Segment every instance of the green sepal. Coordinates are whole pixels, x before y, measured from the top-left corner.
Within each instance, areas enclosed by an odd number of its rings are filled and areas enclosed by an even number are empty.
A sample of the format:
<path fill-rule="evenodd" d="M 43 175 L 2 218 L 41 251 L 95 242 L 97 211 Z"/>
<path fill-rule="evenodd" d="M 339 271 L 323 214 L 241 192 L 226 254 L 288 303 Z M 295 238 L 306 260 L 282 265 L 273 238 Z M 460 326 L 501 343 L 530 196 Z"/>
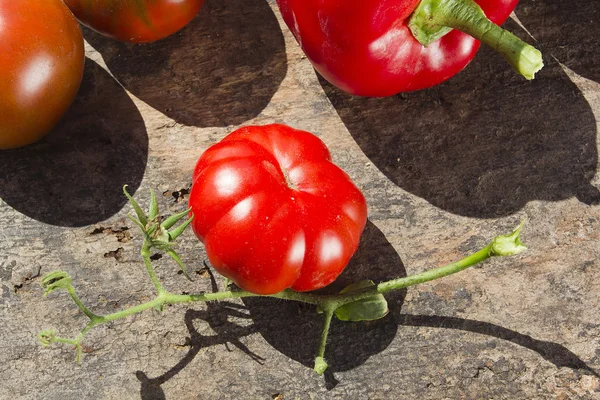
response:
<path fill-rule="evenodd" d="M 148 221 L 148 218 L 139 205 L 126 190 L 127 186 L 126 184 L 123 188 L 123 191 L 125 195 L 134 209 L 139 220 L 141 224 L 145 227 Z"/>
<path fill-rule="evenodd" d="M 160 225 L 157 224 L 152 226 L 157 228 L 152 230 L 152 240 L 155 241 L 163 242 L 168 244 L 171 242 L 169 234 L 169 232 L 164 228 Z"/>
<path fill-rule="evenodd" d="M 149 220 L 152 220 L 156 218 L 158 214 L 158 205 L 156 196 L 154 190 L 150 190 L 151 197 L 150 199 L 148 217 Z"/>
<path fill-rule="evenodd" d="M 425 47 L 444 36 L 452 30 L 452 28 L 439 24 L 434 17 L 438 1 L 434 0 L 422 0 L 419 4 L 409 19 L 408 26 L 413 36 Z"/>
<path fill-rule="evenodd" d="M 188 215 L 191 209 L 189 209 L 173 215 L 172 215 L 164 220 L 161 224 L 162 228 L 169 229 L 173 226 L 180 220 L 184 217 Z"/>
<path fill-rule="evenodd" d="M 155 235 L 159 229 L 160 227 L 160 225 L 156 223 L 152 223 L 154 224 L 150 224 L 150 226 L 147 226 L 146 230 L 146 234 L 151 237 Z"/>
<path fill-rule="evenodd" d="M 385 298 L 382 294 L 375 294 L 367 298 L 346 304 L 336 309 L 334 313 L 339 320 L 346 321 L 365 321 L 376 320 L 384 317 L 388 314 L 389 310 L 387 302 Z M 361 291 L 375 286 L 374 282 L 370 280 L 363 280 L 352 284 L 343 289 L 339 294 Z"/>
<path fill-rule="evenodd" d="M 145 228 L 143 224 L 140 221 L 128 214 L 127 213 L 127 217 L 139 227 L 142 231 L 143 232 L 145 232 Z"/>
<path fill-rule="evenodd" d="M 170 241 L 173 241 L 182 234 L 189 224 L 193 221 L 194 217 L 195 216 L 193 216 L 188 219 L 182 224 L 171 231 L 169 233 L 169 237 Z"/>

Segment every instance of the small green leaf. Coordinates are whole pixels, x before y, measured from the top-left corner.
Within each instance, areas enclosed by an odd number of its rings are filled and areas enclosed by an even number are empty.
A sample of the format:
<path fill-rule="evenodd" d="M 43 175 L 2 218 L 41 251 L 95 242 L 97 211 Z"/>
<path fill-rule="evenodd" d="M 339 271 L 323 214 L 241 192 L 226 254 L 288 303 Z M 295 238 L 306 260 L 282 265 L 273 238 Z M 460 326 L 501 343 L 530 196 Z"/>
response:
<path fill-rule="evenodd" d="M 336 309 L 334 312 L 338 319 L 344 321 L 367 321 L 379 319 L 384 317 L 388 314 L 389 310 L 387 302 L 382 294 L 375 294 L 367 298 L 346 304 Z M 363 290 L 375 286 L 374 282 L 370 280 L 364 280 L 352 284 L 343 289 L 340 294 L 355 292 Z"/>
<path fill-rule="evenodd" d="M 53 271 L 42 277 L 41 281 L 41 285 L 45 291 L 44 296 L 58 289 L 66 289 L 71 286 L 72 282 L 70 277 L 67 272 L 63 271 Z"/>

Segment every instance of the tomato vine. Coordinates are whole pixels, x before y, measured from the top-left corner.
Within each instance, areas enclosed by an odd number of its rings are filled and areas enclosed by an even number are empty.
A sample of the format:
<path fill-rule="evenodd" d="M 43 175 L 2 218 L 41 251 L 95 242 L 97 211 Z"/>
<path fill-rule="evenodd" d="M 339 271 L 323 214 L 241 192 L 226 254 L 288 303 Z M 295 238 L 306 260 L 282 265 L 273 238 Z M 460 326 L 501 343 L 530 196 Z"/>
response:
<path fill-rule="evenodd" d="M 46 346 L 56 342 L 75 346 L 77 353 L 77 362 L 81 362 L 82 342 L 86 334 L 93 328 L 101 324 L 131 316 L 153 308 L 162 311 L 165 305 L 215 301 L 248 297 L 264 296 L 307 303 L 315 305 L 324 317 L 323 328 L 315 359 L 314 370 L 321 375 L 328 367 L 325 357 L 325 351 L 330 324 L 334 315 L 342 321 L 359 321 L 382 318 L 388 313 L 387 304 L 383 295 L 388 292 L 405 288 L 444 277 L 459 272 L 496 256 L 508 256 L 520 253 L 526 249 L 520 238 L 523 222 L 510 234 L 497 236 L 486 246 L 456 262 L 420 273 L 375 284 L 371 281 L 363 281 L 352 284 L 338 294 L 325 295 L 308 292 L 298 292 L 288 289 L 274 294 L 262 295 L 235 288 L 218 292 L 180 295 L 169 292 L 163 287 L 155 273 L 150 258 L 150 250 L 154 249 L 165 253 L 175 260 L 182 270 L 187 275 L 184 265 L 174 248 L 174 243 L 192 221 L 193 217 L 183 220 L 189 214 L 187 210 L 164 219 L 159 214 L 156 196 L 152 192 L 148 212 L 144 212 L 137 202 L 129 195 L 125 186 L 124 191 L 138 218 L 128 216 L 140 229 L 144 236 L 140 253 L 157 294 L 152 300 L 110 314 L 100 315 L 89 310 L 78 297 L 68 273 L 64 271 L 54 271 L 44 276 L 41 281 L 46 295 L 60 289 L 65 289 L 81 312 L 90 320 L 75 338 L 66 338 L 58 336 L 54 330 L 44 330 L 39 335 L 40 342 Z"/>

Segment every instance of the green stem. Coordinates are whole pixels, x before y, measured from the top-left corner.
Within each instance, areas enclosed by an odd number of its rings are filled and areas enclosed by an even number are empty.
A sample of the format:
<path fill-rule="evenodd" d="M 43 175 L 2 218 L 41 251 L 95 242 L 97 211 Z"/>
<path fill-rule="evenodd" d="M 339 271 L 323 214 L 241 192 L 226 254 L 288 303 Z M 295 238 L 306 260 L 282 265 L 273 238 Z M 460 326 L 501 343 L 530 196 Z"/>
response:
<path fill-rule="evenodd" d="M 79 340 L 77 339 L 71 339 L 59 337 L 55 337 L 54 340 L 54 341 L 59 343 L 70 344 L 76 346 L 79 344 Z"/>
<path fill-rule="evenodd" d="M 386 281 L 360 291 L 331 295 L 322 295 L 311 293 L 296 292 L 289 289 L 267 296 L 275 298 L 303 302 L 315 305 L 325 311 L 325 317 L 322 335 L 315 363 L 315 371 L 322 373 L 328 368 L 324 356 L 325 348 L 332 317 L 337 309 L 343 305 L 395 290 L 401 289 L 453 274 L 484 261 L 493 256 L 506 256 L 520 253 L 526 249 L 519 237 L 523 223 L 510 234 L 498 236 L 482 249 L 456 262 L 411 276 Z M 53 332 L 45 331 L 40 334 L 41 342 L 47 345 L 53 341 L 76 345 L 79 361 L 81 354 L 81 342 L 88 331 L 98 324 L 123 318 L 154 308 L 162 309 L 165 304 L 177 304 L 204 301 L 204 302 L 247 297 L 255 297 L 260 295 L 244 291 L 229 291 L 184 295 L 169 294 L 160 284 L 151 265 L 149 257 L 149 248 L 145 242 L 141 253 L 145 261 L 148 272 L 157 290 L 158 294 L 153 300 L 113 313 L 105 315 L 97 315 L 88 310 L 79 299 L 70 283 L 70 279 L 65 273 L 60 271 L 49 274 L 46 280 L 48 285 L 57 285 L 62 282 L 61 287 L 65 287 L 78 307 L 90 318 L 89 322 L 75 339 L 67 339 L 54 336 Z M 51 291 L 58 287 L 50 287 Z M 61 280 L 55 282 L 58 276 Z"/>
<path fill-rule="evenodd" d="M 440 267 L 417 274 L 380 283 L 377 286 L 376 292 L 382 294 L 392 290 L 396 290 L 430 281 L 450 275 L 461 271 L 484 261 L 491 257 L 493 254 L 491 251 L 492 245 L 490 244 L 482 249 L 456 262 Z"/>
<path fill-rule="evenodd" d="M 398 290 L 454 274 L 482 262 L 495 255 L 492 250 L 493 242 L 480 250 L 456 262 L 417 274 L 382 282 L 374 287 L 360 291 L 332 296 L 328 299 L 324 299 L 328 303 L 333 303 L 336 309 L 344 305 L 371 297 L 377 294 L 382 294 L 394 290 Z"/>
<path fill-rule="evenodd" d="M 150 257 L 150 250 L 151 246 L 148 244 L 148 240 L 146 239 L 143 244 L 140 253 L 144 261 L 145 266 L 148 274 L 158 294 L 165 293 L 166 291 L 161 284 L 154 270 Z"/>
<path fill-rule="evenodd" d="M 278 293 L 267 296 L 280 299 L 303 302 L 319 306 L 325 310 L 333 311 L 343 305 L 370 297 L 377 294 L 401 289 L 450 275 L 456 273 L 481 262 L 492 256 L 491 244 L 455 263 L 406 277 L 382 282 L 376 286 L 363 291 L 332 295 L 325 295 L 297 292 L 288 289 Z M 152 308 L 164 306 L 166 304 L 179 304 L 195 302 L 204 302 L 249 297 L 256 297 L 260 295 L 244 291 L 227 291 L 210 293 L 179 295 L 168 293 L 161 287 L 162 291 L 153 300 L 113 313 L 101 316 L 89 312 L 73 292 L 72 296 L 80 308 L 91 320 L 82 333 L 84 334 L 90 329 L 98 324 L 123 318 L 139 313 Z"/>
<path fill-rule="evenodd" d="M 100 318 L 100 317 L 89 310 L 81 301 L 77 295 L 74 289 L 74 288 L 70 285 L 65 288 L 75 303 L 82 312 L 92 321 L 97 319 Z"/>
<path fill-rule="evenodd" d="M 112 321 L 130 316 L 152 308 L 164 306 L 166 304 L 179 304 L 195 302 L 205 302 L 248 297 L 256 297 L 260 295 L 244 291 L 228 291 L 198 294 L 180 295 L 173 294 L 166 292 L 164 289 L 157 297 L 150 301 L 113 313 L 102 316 L 95 316 L 92 326 L 105 322 Z M 307 293 L 301 293 L 290 290 L 284 290 L 284 291 L 268 296 L 269 297 L 308 303 L 316 305 L 326 304 L 329 296 L 318 295 Z"/>
<path fill-rule="evenodd" d="M 117 312 L 105 315 L 100 317 L 100 321 L 97 323 L 112 321 L 130 316 L 144 311 L 155 307 L 159 307 L 167 303 L 165 297 L 169 296 L 164 294 L 159 294 L 156 298 L 150 301 L 143 303 L 137 305 Z"/>
<path fill-rule="evenodd" d="M 76 362 L 79 364 L 81 361 L 81 354 L 82 352 L 81 341 L 83 338 L 83 334 L 80 333 L 76 339 L 71 339 L 59 337 L 54 337 L 54 342 L 69 344 L 75 346 L 76 350 Z"/>
<path fill-rule="evenodd" d="M 335 308 L 329 308 L 325 310 L 323 326 L 321 338 L 315 359 L 314 370 L 319 374 L 323 374 L 328 367 L 327 363 L 324 358 L 326 345 L 331 323 Z"/>
<path fill-rule="evenodd" d="M 529 79 L 533 79 L 536 72 L 543 68 L 543 62 L 541 52 L 489 20 L 479 5 L 472 0 L 422 0 L 409 21 L 409 26 L 415 38 L 426 47 L 453 29 L 457 29 L 483 42 L 501 54 L 518 73 Z"/>

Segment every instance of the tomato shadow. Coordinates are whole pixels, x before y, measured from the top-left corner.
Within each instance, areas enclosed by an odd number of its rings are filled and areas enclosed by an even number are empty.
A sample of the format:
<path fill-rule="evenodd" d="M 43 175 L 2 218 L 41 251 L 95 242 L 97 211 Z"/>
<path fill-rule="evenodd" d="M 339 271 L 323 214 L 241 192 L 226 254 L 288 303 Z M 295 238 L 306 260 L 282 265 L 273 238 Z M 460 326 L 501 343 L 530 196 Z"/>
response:
<path fill-rule="evenodd" d="M 537 41 L 537 46 L 546 54 L 555 57 L 558 61 L 577 73 L 600 84 L 600 61 L 598 54 L 600 39 L 600 1 L 537 0 L 521 1 L 516 8 L 516 15 L 524 26 Z"/>
<path fill-rule="evenodd" d="M 101 53 L 110 71 L 125 88 L 152 107 L 178 122 L 186 125 L 203 127 L 239 125 L 257 116 L 268 104 L 287 72 L 287 62 L 284 39 L 276 17 L 265 0 L 208 0 L 196 18 L 187 26 L 177 33 L 157 42 L 139 45 L 122 43 L 104 37 L 88 29 L 84 29 L 84 36 L 89 44 Z"/>
<path fill-rule="evenodd" d="M 290 358 L 308 367 L 313 368 L 315 355 L 321 335 L 322 318 L 316 314 L 314 307 L 295 302 L 256 297 L 242 299 L 249 310 L 257 330 L 270 345 Z M 326 356 L 329 366 L 324 378 L 330 388 L 337 383 L 332 373 L 352 369 L 363 364 L 372 356 L 386 349 L 395 338 L 398 326 L 395 320 L 389 315 L 379 320 L 356 323 L 342 322 L 334 319 L 330 331 L 326 351 Z M 351 283 L 366 279 L 372 279 L 375 283 L 407 275 L 402 261 L 393 247 L 378 228 L 368 220 L 359 248 L 347 267 L 334 283 L 319 292 L 326 293 L 337 293 Z M 401 309 L 406 294 L 406 290 L 385 294 L 390 309 Z"/>
<path fill-rule="evenodd" d="M 598 158 L 596 140 L 596 121 L 590 106 L 582 94 L 552 57 L 545 57 L 546 65 L 532 82 L 516 75 L 501 57 L 484 47 L 471 64 L 459 74 L 441 85 L 425 90 L 401 94 L 386 98 L 363 98 L 344 93 L 321 78 L 322 87 L 352 136 L 369 159 L 392 181 L 400 187 L 444 210 L 469 217 L 490 218 L 511 215 L 532 200 L 560 201 L 574 196 L 588 205 L 600 202 L 600 191 L 590 183 L 596 172 Z M 506 28 L 523 37 L 527 37 L 513 21 L 507 21 Z"/>
<path fill-rule="evenodd" d="M 92 60 L 86 59 L 83 81 L 77 97 L 73 104 L 59 123 L 43 140 L 24 148 L 0 152 L 0 198 L 20 213 L 38 221 L 52 225 L 75 227 L 93 224 L 112 216 L 124 206 L 126 199 L 122 194 L 123 185 L 128 184 L 132 193 L 138 188 L 144 175 L 148 154 L 148 137 L 142 116 L 131 99 L 119 84 L 108 73 Z"/>
<path fill-rule="evenodd" d="M 244 305 L 227 302 L 209 302 L 205 310 L 188 310 L 185 315 L 185 323 L 191 336 L 185 340 L 190 349 L 183 359 L 162 375 L 150 379 L 143 371 L 136 371 L 136 377 L 141 382 L 141 399 L 165 399 L 161 385 L 176 375 L 192 361 L 202 348 L 219 344 L 228 344 L 247 354 L 251 360 L 262 364 L 265 360 L 242 343 L 238 338 L 259 332 L 270 345 L 287 356 L 311 368 L 320 337 L 322 319 L 316 313 L 314 307 L 295 302 L 264 298 L 243 298 Z M 380 320 L 362 323 L 333 323 L 327 346 L 327 359 L 330 366 L 325 376 L 329 387 L 337 384 L 332 372 L 348 370 L 362 364 L 371 356 L 384 350 L 395 337 L 397 326 L 393 318 L 387 316 Z M 343 274 L 329 287 L 321 292 L 337 292 L 352 282 L 368 278 L 376 282 L 406 275 L 400 258 L 381 232 L 371 222 L 367 222 L 360 247 Z M 391 308 L 400 309 L 407 291 L 403 290 L 385 295 Z M 195 319 L 205 321 L 216 334 L 208 336 L 200 334 L 194 324 Z M 232 317 L 238 319 L 252 319 L 251 325 L 240 325 L 228 320 Z M 217 285 L 211 272 L 212 291 L 217 291 Z"/>

